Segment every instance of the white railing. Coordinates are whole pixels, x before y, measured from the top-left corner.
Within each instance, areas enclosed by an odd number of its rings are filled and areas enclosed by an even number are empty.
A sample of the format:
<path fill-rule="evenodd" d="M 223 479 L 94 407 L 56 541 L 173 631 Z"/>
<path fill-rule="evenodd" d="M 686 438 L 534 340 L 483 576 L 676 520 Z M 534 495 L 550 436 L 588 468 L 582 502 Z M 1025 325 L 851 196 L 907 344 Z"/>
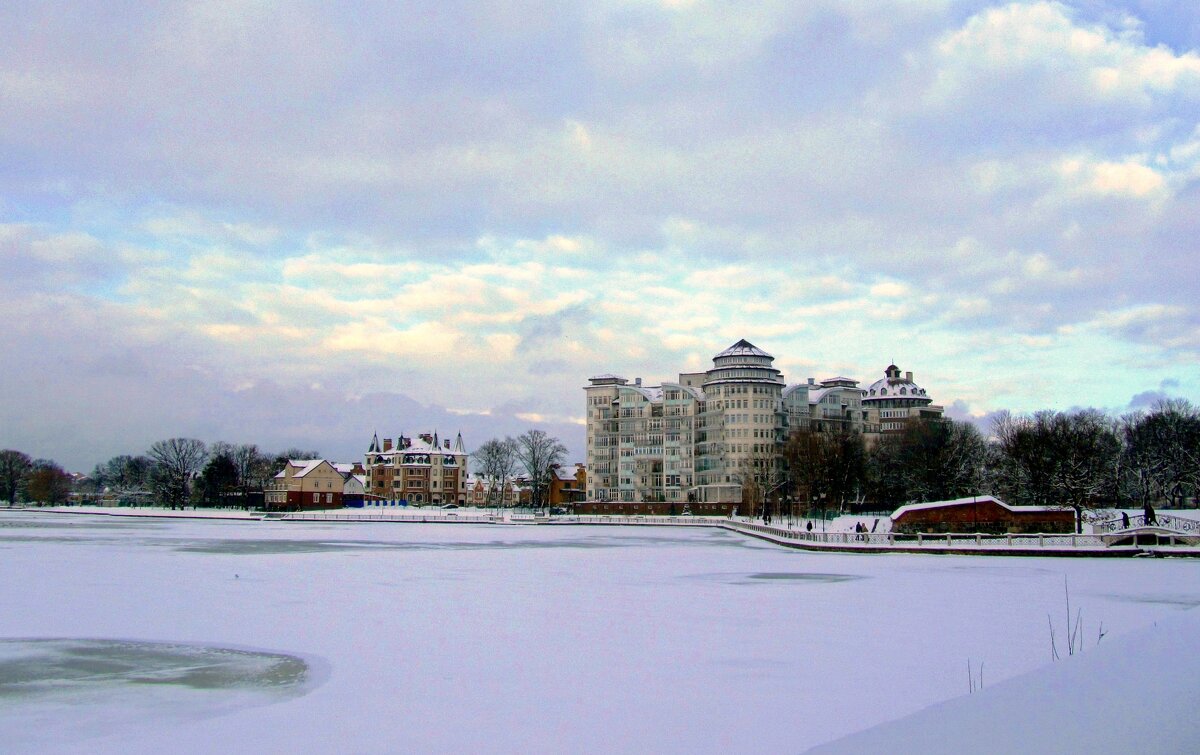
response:
<path fill-rule="evenodd" d="M 1015 534 L 996 535 L 983 533 L 893 533 L 817 532 L 780 528 L 746 522 L 726 521 L 721 525 L 729 529 L 758 533 L 779 539 L 833 546 L 915 547 L 932 549 L 963 548 L 1103 548 L 1107 545 L 1102 538 L 1096 535 L 1067 533 Z"/>
<path fill-rule="evenodd" d="M 564 524 L 574 523 L 581 524 L 616 524 L 639 525 L 667 525 L 718 526 L 723 519 L 699 517 L 681 516 L 621 515 L 559 515 L 553 517 L 549 522 Z"/>

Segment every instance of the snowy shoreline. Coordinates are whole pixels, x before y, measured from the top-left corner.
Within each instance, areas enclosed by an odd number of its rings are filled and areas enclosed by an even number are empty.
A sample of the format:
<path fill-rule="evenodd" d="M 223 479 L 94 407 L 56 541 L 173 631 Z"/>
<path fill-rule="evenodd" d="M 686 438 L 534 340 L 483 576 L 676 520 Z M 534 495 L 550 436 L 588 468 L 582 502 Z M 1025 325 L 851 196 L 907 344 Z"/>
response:
<path fill-rule="evenodd" d="M 94 506 L 66 507 L 11 507 L 11 511 L 140 518 L 220 520 L 235 521 L 319 522 L 349 524 L 403 523 L 408 524 L 546 525 L 557 526 L 708 527 L 728 530 L 784 547 L 812 552 L 870 554 L 960 555 L 979 556 L 1128 558 L 1153 555 L 1191 558 L 1200 557 L 1200 545 L 1107 545 L 1096 535 L 1059 534 L 994 536 L 967 533 L 922 535 L 916 539 L 903 539 L 889 532 L 853 533 L 854 524 L 873 517 L 846 515 L 827 523 L 827 532 L 809 532 L 799 526 L 777 527 L 737 518 L 681 516 L 564 515 L 553 517 L 537 517 L 504 510 L 474 509 L 443 510 L 439 509 L 343 509 L 279 514 L 227 509 L 118 508 Z"/>

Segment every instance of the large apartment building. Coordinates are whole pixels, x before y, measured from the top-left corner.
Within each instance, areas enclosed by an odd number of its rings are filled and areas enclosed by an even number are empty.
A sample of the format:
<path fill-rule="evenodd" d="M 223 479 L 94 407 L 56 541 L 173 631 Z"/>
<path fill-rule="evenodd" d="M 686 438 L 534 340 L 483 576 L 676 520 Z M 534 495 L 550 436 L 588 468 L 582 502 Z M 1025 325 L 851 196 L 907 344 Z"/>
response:
<path fill-rule="evenodd" d="M 782 373 L 773 366 L 774 357 L 743 339 L 713 357 L 713 367 L 705 372 L 679 374 L 677 381 L 651 386 L 607 373 L 590 379 L 586 387 L 587 499 L 594 501 L 728 502 L 740 500 L 745 486 L 756 485 L 768 490 L 781 482 L 780 449 L 792 429 L 809 428 L 820 431 L 841 427 L 861 433 L 871 443 L 884 432 L 899 431 L 907 417 L 941 416 L 941 410 L 912 380 L 911 372 L 903 379 L 894 364 L 889 366 L 883 378 L 867 389 L 858 388 L 858 381 L 844 376 L 787 386 Z"/>

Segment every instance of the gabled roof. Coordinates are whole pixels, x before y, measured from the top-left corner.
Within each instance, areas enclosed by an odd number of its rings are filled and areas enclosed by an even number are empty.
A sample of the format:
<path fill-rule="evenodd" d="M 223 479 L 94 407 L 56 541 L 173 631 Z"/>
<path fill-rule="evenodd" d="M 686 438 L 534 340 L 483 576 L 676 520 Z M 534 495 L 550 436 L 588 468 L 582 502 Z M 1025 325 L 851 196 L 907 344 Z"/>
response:
<path fill-rule="evenodd" d="M 322 464 L 327 462 L 323 459 L 312 459 L 308 460 L 289 460 L 288 464 L 299 469 L 292 476 L 298 478 L 303 477 L 317 468 Z"/>

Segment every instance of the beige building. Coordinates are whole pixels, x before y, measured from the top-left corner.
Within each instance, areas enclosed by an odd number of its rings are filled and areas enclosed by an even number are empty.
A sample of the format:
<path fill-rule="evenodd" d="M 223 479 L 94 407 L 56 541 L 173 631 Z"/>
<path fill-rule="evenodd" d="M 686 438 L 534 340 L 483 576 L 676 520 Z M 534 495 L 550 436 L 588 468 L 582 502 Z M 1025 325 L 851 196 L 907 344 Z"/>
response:
<path fill-rule="evenodd" d="M 290 511 L 338 508 L 342 507 L 346 476 L 331 463 L 323 459 L 307 460 L 289 460 L 283 469 L 270 480 L 264 492 L 264 505 L 267 510 Z"/>
<path fill-rule="evenodd" d="M 941 408 L 934 406 L 924 391 L 901 379 L 894 365 L 887 371 L 899 380 L 894 385 L 859 388 L 859 381 L 844 376 L 787 386 L 782 373 L 774 367 L 774 357 L 743 339 L 713 357 L 713 367 L 705 372 L 679 374 L 677 381 L 652 386 L 607 373 L 591 378 L 586 388 L 587 500 L 622 502 L 722 502 L 739 501 L 751 485 L 760 496 L 782 484 L 781 449 L 789 433 L 803 428 L 821 431 L 845 429 L 862 434 L 869 442 L 901 419 L 891 413 L 903 410 L 913 417 L 941 416 Z"/>
<path fill-rule="evenodd" d="M 743 339 L 713 357 L 713 368 L 703 373 L 680 373 L 678 381 L 649 387 L 611 374 L 592 378 L 585 388 L 587 396 L 587 500 L 688 502 L 737 500 L 751 479 L 770 481 L 777 473 L 777 449 L 783 425 L 781 398 L 785 385 L 782 373 L 773 366 L 774 357 Z"/>

